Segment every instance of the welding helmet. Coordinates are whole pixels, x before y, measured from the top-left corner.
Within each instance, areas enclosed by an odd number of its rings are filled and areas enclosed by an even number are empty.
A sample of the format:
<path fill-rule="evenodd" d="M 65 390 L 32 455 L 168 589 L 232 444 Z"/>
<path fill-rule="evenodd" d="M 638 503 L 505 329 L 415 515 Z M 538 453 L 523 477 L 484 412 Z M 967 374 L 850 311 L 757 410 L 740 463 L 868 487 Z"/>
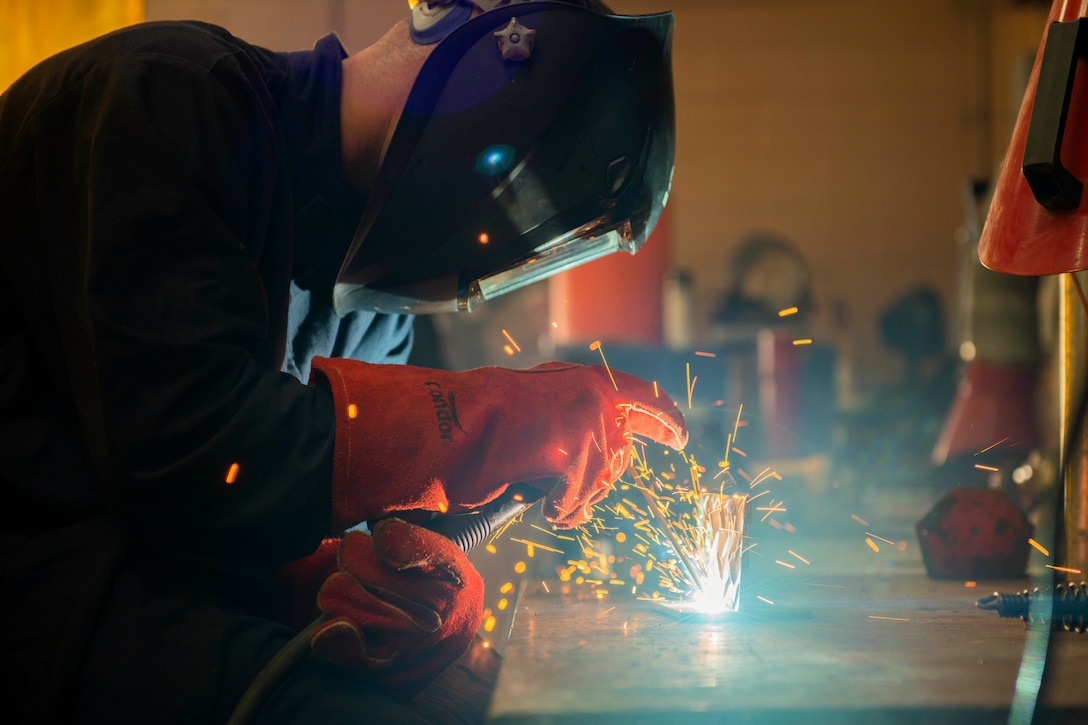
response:
<path fill-rule="evenodd" d="M 480 302 L 618 250 L 634 253 L 644 243 L 666 204 L 671 182 L 675 140 L 671 60 L 672 13 L 618 17 L 562 2 L 453 2 L 415 3 L 412 24 L 413 39 L 436 44 L 417 77 L 387 145 L 370 198 L 334 288 L 334 304 L 339 315 L 356 310 L 419 313 L 470 310 Z M 474 6 L 486 11 L 471 18 Z"/>
<path fill-rule="evenodd" d="M 1083 183 L 1088 177 L 1088 134 L 1081 132 L 1088 124 L 1088 73 L 1076 71 L 1080 61 L 1088 52 L 1088 22 L 1085 4 L 1055 0 L 1033 67 L 979 244 L 979 255 L 983 265 L 1000 272 L 1023 275 L 1047 275 L 1088 269 L 1088 199 L 1084 198 Z"/>

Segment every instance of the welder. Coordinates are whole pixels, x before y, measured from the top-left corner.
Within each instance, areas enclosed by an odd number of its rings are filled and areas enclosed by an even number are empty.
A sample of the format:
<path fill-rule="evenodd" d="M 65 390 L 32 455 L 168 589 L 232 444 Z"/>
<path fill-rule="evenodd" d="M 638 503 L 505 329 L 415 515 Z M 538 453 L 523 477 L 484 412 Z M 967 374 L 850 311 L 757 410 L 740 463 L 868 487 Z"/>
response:
<path fill-rule="evenodd" d="M 213 722 L 226 720 L 253 677 L 315 612 L 328 617 L 311 639 L 312 651 L 274 690 L 259 715 L 268 722 L 413 721 L 408 699 L 467 648 L 481 621 L 482 580 L 461 550 L 405 513 L 450 514 L 475 510 L 518 482 L 541 491 L 546 520 L 563 529 L 582 524 L 627 468 L 635 440 L 681 448 L 688 434 L 674 403 L 650 383 L 600 367 L 552 363 L 526 370 L 486 368 L 457 372 L 407 366 L 413 313 L 470 309 L 494 296 L 614 251 L 634 252 L 646 240 L 669 195 L 674 143 L 670 49 L 672 14 L 617 17 L 596 0 L 415 0 L 407 18 L 365 50 L 349 56 L 332 35 L 305 52 L 281 53 L 253 46 L 217 27 L 196 22 L 149 23 L 118 31 L 46 59 L 0 95 L 0 718 L 7 722 Z"/>

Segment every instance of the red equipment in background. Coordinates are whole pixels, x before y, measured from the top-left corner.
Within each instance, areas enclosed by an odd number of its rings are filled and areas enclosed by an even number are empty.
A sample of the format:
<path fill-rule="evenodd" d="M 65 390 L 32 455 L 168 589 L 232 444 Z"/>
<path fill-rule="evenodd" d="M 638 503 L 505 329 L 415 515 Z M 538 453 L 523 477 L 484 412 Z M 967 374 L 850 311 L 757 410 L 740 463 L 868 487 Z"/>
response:
<path fill-rule="evenodd" d="M 1062 471 L 1058 539 L 1062 550 L 1055 555 L 1063 563 L 1080 569 L 1088 559 L 1088 438 L 1085 427 L 1088 399 L 1085 373 L 1088 356 L 1088 302 L 1076 273 L 1088 267 L 1088 201 L 1084 197 L 1083 180 L 1088 178 L 1088 79 L 1083 59 L 1088 53 L 1088 0 L 1054 0 L 998 180 L 979 246 L 980 261 L 992 270 L 1017 275 L 1060 275 L 1057 318 L 1059 382 L 1052 396 L 1059 401 L 1060 465 Z"/>
<path fill-rule="evenodd" d="M 1088 177 L 1088 140 L 1080 131 L 1088 122 L 1088 74 L 1077 71 L 1088 48 L 1088 2 L 1054 1 L 1047 26 L 1039 49 L 999 177 L 979 247 L 981 261 L 989 268 L 1002 272 L 1023 275 L 1045 275 L 1082 270 L 1088 267 L 1088 205 L 1083 198 L 1083 180 Z"/>
<path fill-rule="evenodd" d="M 1006 579 L 1024 577 L 1030 548 L 1028 540 L 1034 530 L 1022 511 L 999 490 L 957 488 L 942 497 L 915 526 L 929 577 L 945 579 Z"/>

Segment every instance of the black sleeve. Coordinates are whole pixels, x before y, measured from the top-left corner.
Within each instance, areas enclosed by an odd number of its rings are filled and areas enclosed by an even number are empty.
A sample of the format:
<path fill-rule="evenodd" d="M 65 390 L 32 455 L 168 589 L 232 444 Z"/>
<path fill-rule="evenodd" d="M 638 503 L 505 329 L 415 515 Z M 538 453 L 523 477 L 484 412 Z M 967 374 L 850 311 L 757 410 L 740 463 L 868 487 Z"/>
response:
<path fill-rule="evenodd" d="M 67 346 L 70 367 L 81 367 L 73 382 L 96 460 L 104 475 L 112 508 L 128 529 L 163 544 L 196 553 L 276 562 L 307 554 L 328 531 L 334 415 L 328 391 L 304 385 L 270 365 L 269 341 L 278 328 L 268 301 L 286 294 L 286 280 L 271 272 L 284 251 L 270 248 L 265 240 L 285 233 L 277 225 L 290 223 L 289 213 L 275 207 L 284 183 L 269 106 L 241 59 L 225 57 L 210 70 L 174 59 L 113 63 L 97 70 L 87 84 L 79 110 L 75 176 L 84 180 L 85 196 L 76 200 L 86 225 L 76 242 L 74 316 Z"/>

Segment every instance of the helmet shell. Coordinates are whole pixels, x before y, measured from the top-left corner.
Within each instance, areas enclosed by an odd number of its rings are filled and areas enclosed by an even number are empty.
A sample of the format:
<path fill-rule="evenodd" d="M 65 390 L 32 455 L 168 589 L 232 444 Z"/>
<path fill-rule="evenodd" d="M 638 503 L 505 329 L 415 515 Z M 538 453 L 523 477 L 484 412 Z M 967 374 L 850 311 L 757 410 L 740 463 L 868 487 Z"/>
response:
<path fill-rule="evenodd" d="M 399 312 L 453 310 L 476 280 L 520 265 L 557 240 L 592 239 L 614 230 L 623 237 L 622 247 L 633 253 L 645 241 L 661 213 L 671 185 L 675 140 L 671 58 L 672 13 L 615 17 L 561 2 L 532 2 L 501 7 L 473 18 L 438 43 L 417 77 L 384 155 L 375 186 L 337 281 L 333 299 L 339 313 L 357 309 Z M 504 59 L 499 34 L 513 22 L 535 32 L 529 57 Z"/>

